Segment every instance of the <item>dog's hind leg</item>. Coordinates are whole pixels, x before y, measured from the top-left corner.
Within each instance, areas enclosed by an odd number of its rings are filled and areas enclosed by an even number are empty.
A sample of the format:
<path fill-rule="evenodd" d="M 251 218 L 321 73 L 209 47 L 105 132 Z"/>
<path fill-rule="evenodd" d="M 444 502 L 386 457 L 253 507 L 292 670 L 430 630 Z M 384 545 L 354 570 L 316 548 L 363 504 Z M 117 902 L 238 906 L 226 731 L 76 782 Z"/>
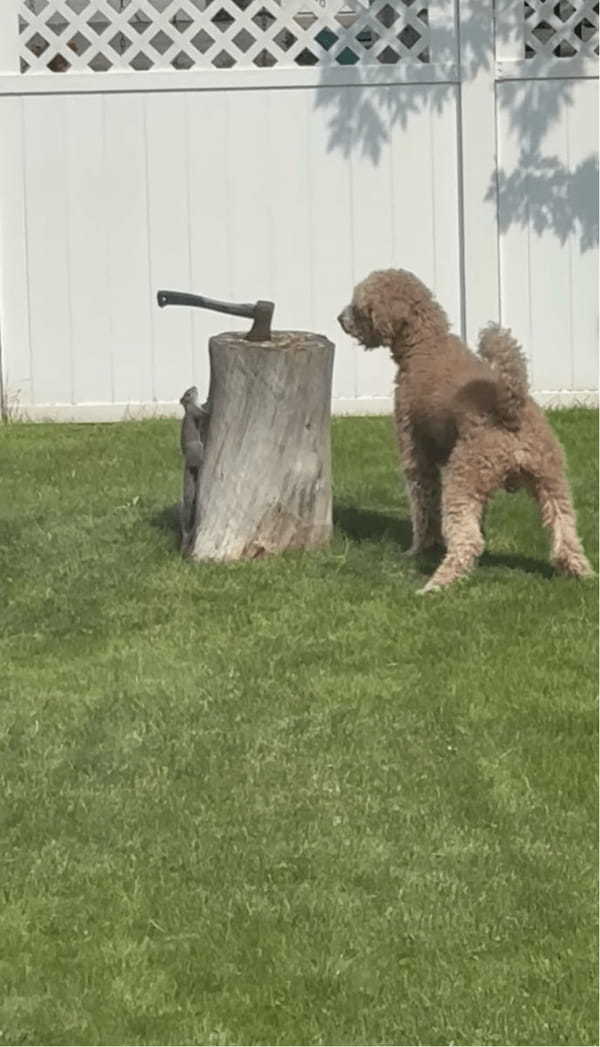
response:
<path fill-rule="evenodd" d="M 549 476 L 532 476 L 527 486 L 537 502 L 543 523 L 550 531 L 552 544 L 551 553 L 551 561 L 555 568 L 565 574 L 581 578 L 593 576 L 593 571 L 586 557 L 577 533 L 575 513 L 567 481 L 564 474 Z"/>
<path fill-rule="evenodd" d="M 444 587 L 470 572 L 484 549 L 484 540 L 481 529 L 481 521 L 485 500 L 476 496 L 454 480 L 450 473 L 444 479 L 442 498 L 442 529 L 447 552 L 439 567 L 420 592 L 425 593 Z"/>

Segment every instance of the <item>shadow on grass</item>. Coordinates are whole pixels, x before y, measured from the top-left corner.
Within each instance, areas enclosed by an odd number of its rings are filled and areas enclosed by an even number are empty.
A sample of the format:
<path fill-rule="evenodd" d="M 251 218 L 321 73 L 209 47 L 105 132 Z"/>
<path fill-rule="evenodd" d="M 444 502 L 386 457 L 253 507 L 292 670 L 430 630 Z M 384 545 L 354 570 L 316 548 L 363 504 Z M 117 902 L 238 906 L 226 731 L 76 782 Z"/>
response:
<path fill-rule="evenodd" d="M 153 515 L 150 519 L 150 524 L 154 527 L 170 537 L 173 547 L 179 548 L 181 537 L 179 512 L 180 510 L 179 503 L 166 507 L 159 512 Z"/>
<path fill-rule="evenodd" d="M 371 541 L 389 538 L 395 542 L 403 549 L 407 549 L 411 541 L 411 526 L 409 521 L 387 514 L 334 502 L 333 513 L 333 519 L 334 527 L 350 538 L 356 541 Z"/>
<path fill-rule="evenodd" d="M 559 577 L 559 573 L 555 571 L 549 562 L 518 554 L 497 554 L 484 552 L 480 561 L 482 567 L 500 567 L 548 578 Z"/>
<path fill-rule="evenodd" d="M 400 553 L 406 551 L 411 544 L 412 530 L 410 520 L 374 510 L 364 509 L 346 504 L 334 503 L 333 512 L 334 528 L 356 542 L 389 539 L 397 545 Z M 483 552 L 479 566 L 486 568 L 503 568 L 548 578 L 555 577 L 556 573 L 549 562 L 520 554 Z M 180 538 L 179 505 L 175 504 L 165 508 L 150 518 L 151 525 L 169 537 L 174 548 L 179 548 Z M 414 559 L 415 566 L 425 574 L 430 573 L 440 562 L 443 550 L 438 548 L 424 553 Z"/>
<path fill-rule="evenodd" d="M 335 502 L 333 512 L 334 527 L 356 542 L 390 539 L 398 545 L 401 552 L 409 549 L 412 533 L 410 521 L 374 510 L 368 510 Z M 549 578 L 556 576 L 556 572 L 548 562 L 520 554 L 483 552 L 480 562 L 481 566 L 487 568 L 503 568 Z M 442 549 L 437 549 L 422 554 L 415 558 L 414 564 L 425 573 L 431 572 L 439 563 L 442 555 Z"/>

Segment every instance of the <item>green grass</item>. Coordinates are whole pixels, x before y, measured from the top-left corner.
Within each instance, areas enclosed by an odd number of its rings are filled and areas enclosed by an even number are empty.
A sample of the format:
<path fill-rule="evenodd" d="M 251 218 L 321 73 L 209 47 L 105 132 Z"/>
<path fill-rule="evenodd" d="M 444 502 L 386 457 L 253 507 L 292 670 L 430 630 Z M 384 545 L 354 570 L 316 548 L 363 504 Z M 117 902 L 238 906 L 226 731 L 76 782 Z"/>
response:
<path fill-rule="evenodd" d="M 498 496 L 488 522 L 488 551 L 471 579 L 442 594 L 415 596 L 425 565 L 409 565 L 398 556 L 409 537 L 389 418 L 336 421 L 333 426 L 337 533 L 329 551 L 224 567 L 182 563 L 173 527 L 180 478 L 177 423 L 160 421 L 107 426 L 9 425 L 0 434 L 2 596 L 0 600 L 1 717 L 0 1044 L 597 1044 L 596 969 L 596 585 L 556 577 L 547 566 L 546 539 L 525 496 Z M 552 420 L 566 448 L 583 541 L 596 566 L 596 413 L 565 410 Z"/>

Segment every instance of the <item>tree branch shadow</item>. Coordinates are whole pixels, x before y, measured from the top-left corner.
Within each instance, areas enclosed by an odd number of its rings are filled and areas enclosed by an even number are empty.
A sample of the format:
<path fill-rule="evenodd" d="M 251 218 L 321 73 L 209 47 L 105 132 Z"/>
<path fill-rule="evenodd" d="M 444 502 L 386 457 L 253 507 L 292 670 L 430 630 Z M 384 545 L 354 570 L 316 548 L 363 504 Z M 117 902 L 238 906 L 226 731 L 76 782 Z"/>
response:
<path fill-rule="evenodd" d="M 375 165 L 379 163 L 384 147 L 390 142 L 390 128 L 398 124 L 405 130 L 410 119 L 426 111 L 441 113 L 448 102 L 456 97 L 458 86 L 455 75 L 442 82 L 390 84 L 388 47 L 365 66 L 360 61 L 348 68 L 344 58 L 347 48 L 339 54 L 333 45 L 328 61 L 322 64 L 321 84 L 317 92 L 315 108 L 331 111 L 328 127 L 328 151 L 340 150 L 346 158 L 357 149 Z M 412 49 L 410 61 L 421 63 L 424 72 L 430 64 L 455 71 L 458 63 L 458 40 L 455 22 L 455 0 L 438 0 L 438 14 L 447 16 L 435 28 L 435 53 L 429 47 L 422 49 L 419 40 Z M 483 69 L 489 70 L 494 59 L 489 46 L 489 16 L 487 5 L 473 3 L 468 36 L 462 43 L 461 62 L 464 76 L 471 80 Z M 429 12 L 425 2 L 415 18 L 413 5 L 399 6 L 393 31 L 400 42 L 408 29 L 418 35 L 419 18 L 424 32 L 429 23 Z M 354 36 L 360 40 L 362 32 L 373 32 L 376 40 L 381 12 L 376 16 L 370 15 L 367 0 L 351 0 L 346 6 L 355 12 Z M 341 86 L 332 86 L 329 79 L 330 69 L 346 66 L 348 83 Z M 398 69 L 407 59 L 398 57 Z"/>
<path fill-rule="evenodd" d="M 576 80 L 516 80 L 502 85 L 498 93 L 498 108 L 508 112 L 508 132 L 519 144 L 520 158 L 513 170 L 490 171 L 490 183 L 483 200 L 492 208 L 499 207 L 501 232 L 505 234 L 512 225 L 532 228 L 538 235 L 551 231 L 563 245 L 570 236 L 577 236 L 582 254 L 598 245 L 598 158 L 593 152 L 575 167 L 556 156 L 544 155 L 543 147 L 550 130 L 564 119 L 565 112 L 576 104 Z M 376 49 L 366 65 L 357 60 L 349 70 L 344 86 L 331 85 L 330 70 L 346 63 L 339 46 L 337 52 L 334 44 L 322 68 L 321 83 L 316 92 L 315 109 L 327 112 L 328 152 L 340 151 L 345 158 L 358 154 L 378 166 L 397 126 L 406 131 L 411 121 L 425 113 L 440 113 L 457 103 L 458 83 L 449 76 L 448 81 L 424 83 L 412 82 L 390 83 L 390 62 Z M 422 68 L 430 64 L 437 78 L 440 69 L 456 68 L 460 59 L 461 83 L 466 83 L 494 67 L 495 57 L 490 46 L 489 5 L 473 0 L 469 22 L 460 39 L 460 56 L 456 27 L 453 23 L 454 0 L 442 0 L 447 16 L 444 24 L 438 24 Z M 377 22 L 365 0 L 350 0 L 349 5 L 356 13 L 355 35 L 372 25 L 377 37 Z M 399 39 L 409 23 L 409 4 L 392 26 Z M 426 4 L 416 17 L 428 20 Z M 407 59 L 398 58 L 398 70 Z M 523 59 L 526 53 L 523 39 Z"/>
<path fill-rule="evenodd" d="M 557 156 L 543 156 L 538 150 L 528 151 L 523 149 L 518 164 L 509 175 L 502 169 L 492 179 L 485 198 L 494 204 L 498 195 L 500 231 L 505 234 L 514 223 L 524 229 L 532 228 L 538 236 L 550 229 L 563 246 L 570 236 L 578 237 L 581 254 L 595 248 L 599 241 L 599 220 L 598 197 L 599 169 L 597 155 L 591 154 L 573 170 L 568 170 Z"/>

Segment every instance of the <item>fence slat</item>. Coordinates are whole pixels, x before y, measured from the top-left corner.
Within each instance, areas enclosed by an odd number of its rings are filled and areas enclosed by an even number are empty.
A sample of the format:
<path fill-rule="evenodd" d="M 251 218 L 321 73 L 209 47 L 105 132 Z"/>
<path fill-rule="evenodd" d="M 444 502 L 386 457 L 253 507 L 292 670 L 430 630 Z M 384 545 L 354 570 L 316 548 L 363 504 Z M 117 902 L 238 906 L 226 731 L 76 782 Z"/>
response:
<path fill-rule="evenodd" d="M 311 240 L 313 251 L 311 260 L 312 292 L 315 330 L 332 336 L 336 345 L 333 390 L 334 397 L 352 399 L 359 395 L 356 383 L 357 353 L 355 345 L 337 329 L 335 318 L 338 312 L 349 299 L 358 274 L 355 267 L 351 218 L 351 169 L 342 150 L 331 148 L 330 118 L 339 92 L 332 88 L 321 88 L 315 95 L 309 128 L 308 143 L 309 185 L 311 220 Z"/>
<path fill-rule="evenodd" d="M 189 143 L 190 224 L 189 228 L 192 289 L 212 297 L 233 300 L 231 256 L 231 217 L 229 203 L 228 150 L 229 92 L 218 91 L 208 95 L 203 92 L 191 93 L 187 96 Z M 192 309 L 193 352 L 192 359 L 193 383 L 198 385 L 202 395 L 208 391 L 209 374 L 208 339 L 215 331 L 215 315 L 198 309 Z"/>
<path fill-rule="evenodd" d="M 572 104 L 566 113 L 567 125 L 568 166 L 572 187 L 572 198 L 577 210 L 577 221 L 570 234 L 572 301 L 570 305 L 572 317 L 572 371 L 570 389 L 594 389 L 598 383 L 598 369 L 597 354 L 589 349 L 597 344 L 599 326 L 598 319 L 598 287 L 599 283 L 597 242 L 598 234 L 598 179 L 597 150 L 590 138 L 590 128 L 598 128 L 598 92 L 595 84 L 584 81 L 573 85 Z M 574 196 L 578 189 L 580 196 Z"/>
<path fill-rule="evenodd" d="M 66 117 L 64 99 L 46 98 L 25 99 L 24 117 L 25 147 L 25 180 L 32 365 L 36 400 L 42 403 L 73 403 L 73 374 L 70 282 L 69 277 L 68 242 L 69 207 L 66 153 Z"/>
<path fill-rule="evenodd" d="M 271 218 L 271 244 L 273 275 L 273 299 L 277 304 L 276 327 L 314 330 L 313 305 L 311 279 L 311 256 L 313 249 L 310 232 L 310 203 L 308 187 L 309 173 L 307 154 L 309 123 L 312 118 L 310 98 L 306 92 L 270 92 L 268 100 L 270 185 L 268 190 Z"/>
<path fill-rule="evenodd" d="M 26 405 L 31 403 L 33 397 L 29 331 L 29 286 L 27 256 L 27 241 L 25 221 L 25 187 L 23 173 L 24 137 L 22 99 L 0 97 L 0 364 L 2 372 L 3 410 L 9 413 L 17 404 Z"/>
<path fill-rule="evenodd" d="M 110 314 L 107 308 L 109 293 L 108 227 L 110 220 L 106 190 L 104 143 L 104 112 L 102 96 L 75 96 L 64 98 L 65 117 L 68 212 L 67 246 L 73 355 L 73 398 L 76 403 L 95 402 L 110 402 L 113 397 L 113 385 Z"/>
<path fill-rule="evenodd" d="M 184 388 L 192 384 L 192 319 L 190 310 L 160 310 L 154 306 L 154 293 L 158 288 L 191 289 L 189 197 L 190 193 L 187 107 L 177 95 L 152 94 L 145 97 L 147 142 L 148 209 L 152 318 L 154 353 L 153 375 L 155 396 L 160 401 L 178 400 Z M 188 376 L 182 388 L 181 375 Z M 206 244 L 205 250 L 210 251 L 210 245 Z"/>
<path fill-rule="evenodd" d="M 109 202 L 109 307 L 111 318 L 111 342 L 113 354 L 114 396 L 116 403 L 150 403 L 157 398 L 153 385 L 153 353 L 150 311 L 153 306 L 150 276 L 144 95 L 128 95 L 124 96 L 110 96 L 104 99 L 107 197 Z"/>
<path fill-rule="evenodd" d="M 494 0 L 461 0 L 459 7 L 459 31 L 461 74 L 460 109 L 460 125 L 462 141 L 461 167 L 462 189 L 462 215 L 464 303 L 464 335 L 470 343 L 475 343 L 479 328 L 486 322 L 499 319 L 499 275 L 497 207 L 493 181 L 497 155 L 494 62 Z"/>
<path fill-rule="evenodd" d="M 17 73 L 19 69 L 19 59 L 21 44 L 18 29 L 18 17 L 21 4 L 21 0 L 3 0 L 0 4 L 0 74 L 9 73 Z"/>

